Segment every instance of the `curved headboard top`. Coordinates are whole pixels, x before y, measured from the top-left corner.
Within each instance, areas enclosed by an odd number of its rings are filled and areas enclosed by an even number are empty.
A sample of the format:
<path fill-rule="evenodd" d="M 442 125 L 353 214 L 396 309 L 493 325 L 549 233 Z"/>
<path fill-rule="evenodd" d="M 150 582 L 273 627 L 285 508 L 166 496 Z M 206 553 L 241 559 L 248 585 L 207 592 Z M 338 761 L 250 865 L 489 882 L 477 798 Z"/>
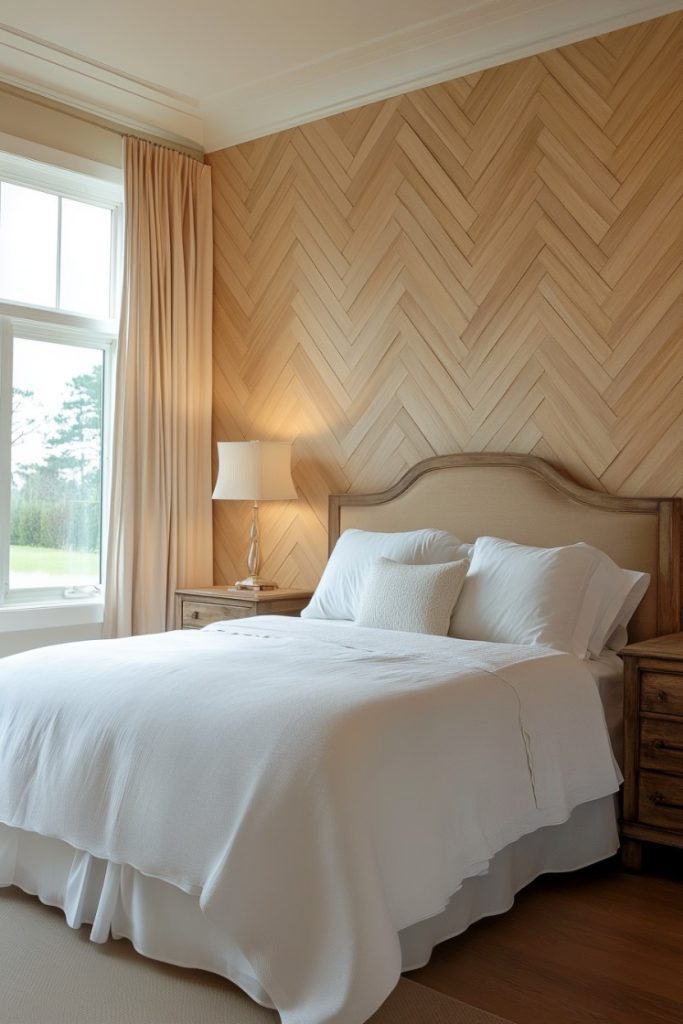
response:
<path fill-rule="evenodd" d="M 534 546 L 551 547 L 583 541 L 601 549 L 623 568 L 650 572 L 652 583 L 633 621 L 629 634 L 634 641 L 678 631 L 681 619 L 681 498 L 627 498 L 591 491 L 570 480 L 538 457 L 503 453 L 459 454 L 431 457 L 413 466 L 392 488 L 373 494 L 332 495 L 329 500 L 329 538 L 330 552 L 343 529 L 354 528 L 378 531 L 400 531 L 429 527 L 446 529 L 468 543 L 480 536 L 495 536 Z"/>

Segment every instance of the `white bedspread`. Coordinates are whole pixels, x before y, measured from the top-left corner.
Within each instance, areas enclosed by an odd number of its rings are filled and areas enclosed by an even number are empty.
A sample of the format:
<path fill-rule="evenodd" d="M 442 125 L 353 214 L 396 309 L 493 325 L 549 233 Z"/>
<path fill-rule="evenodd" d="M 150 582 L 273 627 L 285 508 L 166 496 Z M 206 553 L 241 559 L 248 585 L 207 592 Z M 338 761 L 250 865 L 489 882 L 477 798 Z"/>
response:
<path fill-rule="evenodd" d="M 616 791 L 619 783 L 595 682 L 577 658 L 540 649 L 495 645 L 273 617 L 168 634 L 35 650 L 0 661 L 0 822 L 49 836 L 200 895 L 202 910 L 227 933 L 242 958 L 231 974 L 265 991 L 286 1024 L 360 1024 L 378 1007 L 397 982 L 401 965 L 397 931 L 440 911 L 465 878 L 481 872 L 496 851 L 527 832 L 566 820 L 573 807 Z"/>

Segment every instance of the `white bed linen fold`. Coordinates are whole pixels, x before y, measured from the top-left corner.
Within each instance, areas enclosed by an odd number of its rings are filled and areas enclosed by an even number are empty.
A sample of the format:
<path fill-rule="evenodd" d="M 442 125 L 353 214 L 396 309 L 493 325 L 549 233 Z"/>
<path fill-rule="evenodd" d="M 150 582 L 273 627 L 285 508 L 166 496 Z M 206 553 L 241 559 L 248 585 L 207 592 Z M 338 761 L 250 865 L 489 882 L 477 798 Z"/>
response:
<path fill-rule="evenodd" d="M 0 824 L 0 885 L 13 885 L 40 898 L 46 905 L 61 907 L 71 928 L 98 922 L 90 931 L 90 941 L 103 942 L 110 938 L 127 938 L 144 956 L 183 967 L 207 970 L 230 979 L 264 1006 L 273 1006 L 224 929 L 219 929 L 202 911 L 197 897 L 158 879 L 146 877 L 127 865 L 111 865 L 54 838 L 48 838 Z M 399 932 L 403 972 L 426 964 L 435 945 L 466 930 L 475 921 L 510 909 L 516 893 L 541 873 L 572 871 L 611 856 L 619 848 L 614 796 L 577 806 L 567 822 L 530 832 L 494 855 L 484 874 L 467 878 L 442 912 Z M 115 898 L 112 898 L 111 875 L 116 875 Z"/>
<path fill-rule="evenodd" d="M 39 650 L 3 660 L 0 681 L 0 821 L 16 828 L 58 838 L 81 850 L 197 894 L 204 914 L 229 936 L 249 973 L 288 1024 L 358 1024 L 372 1014 L 395 984 L 402 966 L 398 931 L 441 911 L 466 878 L 483 871 L 494 853 L 524 834 L 566 820 L 576 805 L 614 793 L 619 783 L 595 683 L 575 657 L 533 649 L 271 618 L 184 632 Z"/>
<path fill-rule="evenodd" d="M 623 734 L 624 664 L 622 659 L 614 652 L 606 649 L 599 658 L 586 660 L 585 664 L 596 683 L 605 714 L 606 723 L 616 761 L 623 769 Z"/>

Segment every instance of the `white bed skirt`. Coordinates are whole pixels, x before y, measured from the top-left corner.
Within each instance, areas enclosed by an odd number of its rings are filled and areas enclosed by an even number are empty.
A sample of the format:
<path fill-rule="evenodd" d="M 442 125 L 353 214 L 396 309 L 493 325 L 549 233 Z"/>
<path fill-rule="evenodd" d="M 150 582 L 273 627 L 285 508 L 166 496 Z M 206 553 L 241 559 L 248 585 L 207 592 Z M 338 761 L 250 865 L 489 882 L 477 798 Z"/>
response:
<path fill-rule="evenodd" d="M 158 879 L 147 877 L 130 867 L 101 860 L 53 838 L 48 838 L 0 824 L 0 886 L 14 885 L 51 906 L 61 907 L 71 928 L 91 923 L 91 941 L 104 943 L 109 937 L 129 939 L 138 952 L 148 957 L 184 967 L 204 969 L 228 978 L 264 1006 L 273 1006 L 267 994 L 253 978 L 248 963 L 230 940 L 229 923 L 224 932 L 205 916 L 199 906 L 199 898 Z M 516 893 L 542 873 L 572 871 L 614 855 L 619 846 L 614 796 L 578 806 L 565 824 L 541 828 L 503 849 L 475 876 L 467 879 L 440 914 L 400 931 L 403 971 L 426 964 L 435 945 L 466 930 L 474 921 L 509 910 Z"/>

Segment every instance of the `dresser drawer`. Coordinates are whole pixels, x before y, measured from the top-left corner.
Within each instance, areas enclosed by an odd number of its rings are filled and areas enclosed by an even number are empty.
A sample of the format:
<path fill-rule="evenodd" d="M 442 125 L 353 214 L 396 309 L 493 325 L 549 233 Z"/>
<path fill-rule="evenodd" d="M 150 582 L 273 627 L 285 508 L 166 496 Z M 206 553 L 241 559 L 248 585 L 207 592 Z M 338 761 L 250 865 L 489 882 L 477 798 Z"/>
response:
<path fill-rule="evenodd" d="M 658 770 L 683 774 L 683 718 L 680 722 L 655 719 L 641 719 L 640 742 L 640 764 L 641 768 Z"/>
<path fill-rule="evenodd" d="M 638 820 L 644 824 L 683 833 L 683 777 L 671 776 L 641 770 L 639 780 L 639 806 Z"/>
<path fill-rule="evenodd" d="M 641 675 L 641 709 L 644 711 L 683 716 L 683 680 L 680 675 L 676 676 L 665 672 L 643 671 Z"/>
<path fill-rule="evenodd" d="M 182 605 L 182 628 L 200 628 L 214 622 L 229 619 L 237 619 L 253 615 L 253 606 L 249 604 L 238 604 L 234 602 L 224 604 L 184 601 Z"/>

